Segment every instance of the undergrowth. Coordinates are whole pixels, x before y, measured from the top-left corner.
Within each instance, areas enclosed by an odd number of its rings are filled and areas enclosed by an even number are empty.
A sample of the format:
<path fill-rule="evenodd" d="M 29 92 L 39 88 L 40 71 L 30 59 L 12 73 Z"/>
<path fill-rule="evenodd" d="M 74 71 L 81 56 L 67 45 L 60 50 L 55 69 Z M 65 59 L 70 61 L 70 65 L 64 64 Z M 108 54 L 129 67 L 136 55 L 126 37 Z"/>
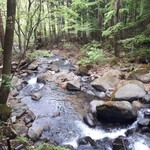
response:
<path fill-rule="evenodd" d="M 80 58 L 79 59 L 77 63 L 79 65 L 94 64 L 98 64 L 103 62 L 105 61 L 105 57 L 103 49 L 100 47 L 102 47 L 100 43 L 96 41 L 91 41 L 91 42 L 87 44 L 82 46 L 80 50 L 81 50 L 81 54 L 82 53 Z"/>
<path fill-rule="evenodd" d="M 53 56 L 54 55 L 45 50 L 35 50 L 37 51 L 29 52 L 28 51 L 27 56 L 31 59 L 33 59 L 39 57 L 49 57 L 49 58 Z"/>

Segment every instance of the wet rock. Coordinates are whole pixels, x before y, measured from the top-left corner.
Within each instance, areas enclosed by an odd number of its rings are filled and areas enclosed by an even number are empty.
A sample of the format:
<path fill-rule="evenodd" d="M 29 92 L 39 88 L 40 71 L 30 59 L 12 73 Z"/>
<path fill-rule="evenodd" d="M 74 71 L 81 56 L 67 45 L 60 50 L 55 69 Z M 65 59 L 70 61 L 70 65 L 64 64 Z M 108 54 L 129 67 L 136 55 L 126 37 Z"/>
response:
<path fill-rule="evenodd" d="M 150 111 L 145 111 L 144 113 L 144 117 L 146 117 L 150 118 Z"/>
<path fill-rule="evenodd" d="M 47 83 L 45 82 L 49 81 L 49 77 L 51 76 L 51 72 L 50 74 L 46 73 L 44 73 L 37 76 L 37 82 L 40 83 L 40 82 Z"/>
<path fill-rule="evenodd" d="M 13 97 L 17 97 L 15 96 L 19 95 L 19 91 L 15 88 L 12 92 L 11 90 L 11 94 Z"/>
<path fill-rule="evenodd" d="M 103 98 L 107 95 L 103 92 L 95 92 L 95 96 L 100 97 L 98 98 Z"/>
<path fill-rule="evenodd" d="M 27 110 L 28 109 L 27 105 L 22 103 L 20 103 L 16 104 L 13 108 L 13 110 L 11 116 L 16 116 L 18 118 L 24 114 Z"/>
<path fill-rule="evenodd" d="M 150 93 L 148 93 L 148 94 L 144 96 L 143 101 L 145 103 L 150 103 Z"/>
<path fill-rule="evenodd" d="M 83 118 L 84 123 L 88 125 L 90 127 L 95 127 L 96 125 L 94 121 L 94 119 L 93 114 L 89 113 L 84 117 Z"/>
<path fill-rule="evenodd" d="M 61 88 L 66 89 L 67 87 L 67 82 L 62 82 L 60 83 L 59 84 L 59 85 Z"/>
<path fill-rule="evenodd" d="M 22 87 L 22 85 L 24 81 L 23 80 L 18 78 L 19 77 L 14 76 L 11 82 L 14 87 L 18 90 L 20 90 Z"/>
<path fill-rule="evenodd" d="M 89 143 L 91 146 L 95 146 L 96 144 L 96 142 L 90 137 L 88 136 L 81 139 L 79 139 L 78 144 L 81 145 L 85 145 Z"/>
<path fill-rule="evenodd" d="M 34 121 L 36 117 L 33 112 L 29 110 L 25 116 L 24 118 L 24 122 L 27 124 Z"/>
<path fill-rule="evenodd" d="M 50 130 L 50 126 L 47 124 L 45 125 L 44 126 L 43 131 L 49 131 Z"/>
<path fill-rule="evenodd" d="M 144 83 L 149 83 L 150 81 L 150 73 L 146 73 L 148 74 L 144 74 L 140 75 L 136 74 L 136 76 L 137 80 L 142 81 Z"/>
<path fill-rule="evenodd" d="M 74 81 L 69 81 L 67 84 L 67 89 L 70 91 L 79 91 L 81 87 L 81 84 L 79 80 L 72 80 Z"/>
<path fill-rule="evenodd" d="M 143 98 L 146 94 L 146 92 L 143 86 L 143 89 L 142 86 L 137 85 L 139 84 L 134 83 L 130 82 L 132 83 L 126 83 L 126 84 L 121 86 L 114 94 L 114 95 L 113 99 L 116 100 L 126 100 L 131 101 L 135 99 L 139 99 Z"/>
<path fill-rule="evenodd" d="M 89 71 L 93 66 L 89 64 L 87 65 L 79 66 L 76 71 L 76 74 L 79 76 L 90 76 Z"/>
<path fill-rule="evenodd" d="M 27 135 L 28 127 L 24 126 L 26 125 L 20 124 L 16 124 L 13 126 L 17 134 L 18 135 L 22 135 L 26 136 Z"/>
<path fill-rule="evenodd" d="M 49 70 L 50 68 L 50 70 L 55 72 L 56 73 L 60 72 L 59 66 L 55 65 L 51 65 L 53 66 L 50 66 Z"/>
<path fill-rule="evenodd" d="M 110 139 L 106 137 L 107 138 L 105 138 L 101 140 L 97 140 L 96 143 L 96 148 L 99 150 L 113 149 L 112 148 L 112 143 L 111 139 Z"/>
<path fill-rule="evenodd" d="M 143 107 L 141 103 L 138 101 L 133 101 L 132 103 L 132 107 L 135 109 L 139 110 Z"/>
<path fill-rule="evenodd" d="M 104 104 L 104 101 L 100 100 L 94 100 L 90 102 L 90 109 L 92 113 L 96 113 L 96 107 L 100 105 Z"/>
<path fill-rule="evenodd" d="M 127 149 L 126 142 L 127 144 L 127 139 L 124 137 L 121 136 L 117 138 L 113 141 L 113 149 L 111 150 L 119 150 L 124 149 L 122 150 Z"/>
<path fill-rule="evenodd" d="M 146 132 L 150 133 L 150 127 L 142 127 L 142 131 L 145 132 Z"/>
<path fill-rule="evenodd" d="M 112 143 L 110 139 L 106 138 L 102 139 L 104 140 L 99 140 L 95 141 L 89 137 L 85 137 L 81 139 L 77 142 L 80 143 L 78 149 L 79 150 L 103 150 L 112 149 L 112 144 L 110 143 Z"/>
<path fill-rule="evenodd" d="M 137 116 L 137 112 L 132 106 L 129 102 L 125 101 L 108 101 L 110 102 L 106 102 L 96 107 L 97 112 L 97 116 L 101 121 L 101 119 L 108 122 L 117 123 L 125 123 L 125 124 L 134 122 L 136 120 Z"/>
<path fill-rule="evenodd" d="M 31 99 L 37 101 L 42 97 L 41 93 L 37 92 L 35 94 L 34 92 L 31 96 Z"/>
<path fill-rule="evenodd" d="M 115 76 L 110 73 L 106 75 L 98 78 L 96 79 L 92 82 L 91 81 L 91 85 L 97 90 L 100 91 L 105 92 L 110 89 L 114 87 L 119 81 Z"/>
<path fill-rule="evenodd" d="M 39 62 L 35 61 L 31 63 L 28 67 L 29 70 L 36 70 L 37 69 L 39 64 L 37 63 Z"/>
<path fill-rule="evenodd" d="M 134 132 L 135 134 L 136 128 L 129 128 L 125 133 L 126 136 L 130 136 L 133 135 Z"/>
<path fill-rule="evenodd" d="M 36 141 L 38 140 L 41 135 L 43 131 L 43 128 L 41 127 L 30 127 L 28 131 L 28 137 L 32 139 L 31 140 L 35 142 Z"/>
<path fill-rule="evenodd" d="M 139 127 L 143 127 L 150 126 L 150 119 L 141 119 L 137 122 L 139 126 Z"/>
<path fill-rule="evenodd" d="M 60 116 L 60 112 L 54 112 L 52 116 L 53 118 L 56 117 Z"/>
<path fill-rule="evenodd" d="M 16 122 L 16 116 L 12 116 L 11 118 L 11 122 L 14 123 Z"/>

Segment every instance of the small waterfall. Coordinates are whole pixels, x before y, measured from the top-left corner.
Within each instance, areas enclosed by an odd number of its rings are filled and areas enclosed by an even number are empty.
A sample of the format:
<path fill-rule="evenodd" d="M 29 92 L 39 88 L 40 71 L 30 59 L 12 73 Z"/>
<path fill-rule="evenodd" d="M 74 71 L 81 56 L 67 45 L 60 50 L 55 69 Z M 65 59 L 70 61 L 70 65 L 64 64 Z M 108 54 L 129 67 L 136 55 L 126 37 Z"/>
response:
<path fill-rule="evenodd" d="M 28 84 L 31 85 L 37 83 L 37 77 L 35 77 L 31 78 L 29 81 L 28 79 Z"/>
<path fill-rule="evenodd" d="M 137 123 L 139 119 L 144 118 L 144 114 L 143 116 L 145 110 L 149 111 L 149 109 L 141 109 L 143 110 L 139 111 L 137 121 L 136 121 L 131 125 L 125 128 L 119 128 L 113 129 L 110 131 L 109 132 L 101 128 L 91 128 L 89 127 L 81 121 L 75 121 L 75 123 L 79 130 L 79 136 L 74 138 L 67 142 L 62 143 L 65 145 L 72 145 L 76 150 L 78 147 L 78 140 L 81 138 L 89 136 L 90 137 L 94 140 L 101 140 L 105 138 L 109 138 L 109 139 L 113 140 L 120 136 L 126 136 L 125 133 L 127 130 L 136 128 L 137 127 Z M 133 135 L 131 135 L 128 137 L 127 138 L 129 141 L 129 149 L 132 150 L 150 150 L 150 146 L 149 139 L 144 135 L 139 134 L 141 133 L 133 133 Z M 109 149 L 111 150 L 111 148 Z"/>

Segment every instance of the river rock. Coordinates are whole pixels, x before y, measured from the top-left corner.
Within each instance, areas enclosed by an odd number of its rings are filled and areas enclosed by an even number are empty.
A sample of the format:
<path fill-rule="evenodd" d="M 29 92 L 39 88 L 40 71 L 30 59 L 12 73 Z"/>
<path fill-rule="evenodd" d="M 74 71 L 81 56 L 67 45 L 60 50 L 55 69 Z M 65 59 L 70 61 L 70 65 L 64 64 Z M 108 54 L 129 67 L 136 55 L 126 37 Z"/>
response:
<path fill-rule="evenodd" d="M 33 112 L 29 110 L 25 116 L 24 118 L 24 122 L 27 124 L 35 120 L 36 117 Z"/>
<path fill-rule="evenodd" d="M 150 103 L 150 93 L 149 93 L 145 95 L 143 99 L 143 102 L 146 103 Z"/>
<path fill-rule="evenodd" d="M 96 107 L 97 113 L 97 115 L 98 119 L 103 120 L 108 122 L 117 123 L 131 123 L 135 121 L 137 117 L 137 112 L 132 106 L 129 102 L 125 101 L 108 101 L 110 102 L 106 102 Z"/>
<path fill-rule="evenodd" d="M 112 150 L 119 150 L 124 149 L 122 150 L 127 149 L 126 144 L 127 146 L 126 142 L 127 144 L 127 139 L 125 137 L 121 136 L 120 136 L 113 141 L 113 146 Z"/>
<path fill-rule="evenodd" d="M 103 138 L 102 140 L 96 140 L 96 141 L 92 139 L 89 137 L 85 137 L 83 138 L 78 140 L 79 145 L 78 150 L 104 150 L 111 149 L 112 145 L 112 144 L 111 140 L 107 138 Z"/>
<path fill-rule="evenodd" d="M 123 86 L 118 85 L 120 86 L 116 91 L 114 94 L 114 95 L 113 99 L 116 100 L 124 100 L 131 101 L 135 99 L 139 99 L 143 98 L 146 94 L 146 92 L 143 85 L 142 84 L 141 82 L 139 85 L 139 82 L 135 83 L 137 82 L 133 82 L 129 81 L 131 82 L 123 82 L 125 83 L 121 85 Z"/>
<path fill-rule="evenodd" d="M 41 135 L 43 131 L 43 128 L 41 127 L 30 127 L 28 131 L 28 137 L 32 139 L 31 140 L 35 142 L 36 141 L 38 140 Z"/>
<path fill-rule="evenodd" d="M 29 70 L 36 70 L 37 69 L 39 64 L 37 63 L 39 62 L 35 61 L 31 63 L 28 67 Z"/>
<path fill-rule="evenodd" d="M 150 110 L 149 112 L 148 110 L 144 112 L 144 117 L 146 117 L 150 118 Z"/>
<path fill-rule="evenodd" d="M 37 101 L 42 97 L 41 93 L 37 92 L 35 94 L 34 92 L 31 96 L 31 99 Z"/>
<path fill-rule="evenodd" d="M 73 81 L 69 81 L 67 84 L 67 89 L 70 91 L 79 91 L 81 87 L 81 84 L 79 80 L 72 80 Z"/>
<path fill-rule="evenodd" d="M 52 76 L 52 72 L 48 70 L 46 73 L 41 74 L 37 76 L 37 82 L 40 83 L 41 82 L 46 83 L 47 81 L 51 81 Z"/>
<path fill-rule="evenodd" d="M 26 112 L 28 108 L 26 104 L 22 103 L 17 103 L 13 108 L 13 110 L 11 116 L 16 116 L 18 118 L 24 114 Z"/>
<path fill-rule="evenodd" d="M 20 124 L 16 124 L 14 125 L 13 126 L 13 127 L 15 130 L 17 134 L 18 135 L 22 135 L 26 136 L 27 135 L 28 127 L 24 126 L 26 125 Z"/>
<path fill-rule="evenodd" d="M 137 122 L 140 127 L 143 127 L 150 126 L 150 119 L 149 119 L 143 118 L 145 119 L 141 119 Z"/>
<path fill-rule="evenodd" d="M 81 145 L 85 145 L 89 143 L 90 143 L 91 146 L 95 146 L 96 144 L 96 142 L 90 137 L 89 136 L 79 139 L 78 144 Z"/>
<path fill-rule="evenodd" d="M 100 100 L 94 100 L 90 102 L 90 109 L 92 113 L 96 113 L 96 107 L 105 103 L 104 101 Z"/>
<path fill-rule="evenodd" d="M 88 125 L 90 127 L 95 127 L 96 125 L 94 121 L 94 118 L 92 113 L 89 113 L 84 117 L 83 118 L 84 123 Z"/>
<path fill-rule="evenodd" d="M 20 94 L 19 93 L 19 92 L 16 88 L 12 90 L 11 93 L 12 96 L 15 97 Z"/>
<path fill-rule="evenodd" d="M 60 68 L 59 70 L 60 67 L 59 64 L 55 63 L 57 64 L 53 63 L 49 68 L 50 70 L 55 72 L 56 73 L 60 72 Z"/>
<path fill-rule="evenodd" d="M 132 103 L 132 107 L 135 109 L 139 110 L 144 106 L 138 101 L 133 101 Z"/>
<path fill-rule="evenodd" d="M 144 83 L 149 83 L 150 81 L 150 73 L 146 73 L 148 74 L 137 75 L 139 74 L 136 75 L 137 80 L 142 81 Z"/>
<path fill-rule="evenodd" d="M 19 77 L 14 76 L 11 82 L 12 85 L 18 90 L 20 90 L 22 87 L 22 83 L 23 85 L 24 80 L 17 78 Z"/>
<path fill-rule="evenodd" d="M 106 75 L 98 78 L 96 79 L 92 82 L 91 81 L 91 85 L 97 90 L 100 91 L 105 92 L 110 89 L 114 88 L 114 87 L 119 81 L 119 79 L 118 79 L 113 75 L 110 73 Z"/>

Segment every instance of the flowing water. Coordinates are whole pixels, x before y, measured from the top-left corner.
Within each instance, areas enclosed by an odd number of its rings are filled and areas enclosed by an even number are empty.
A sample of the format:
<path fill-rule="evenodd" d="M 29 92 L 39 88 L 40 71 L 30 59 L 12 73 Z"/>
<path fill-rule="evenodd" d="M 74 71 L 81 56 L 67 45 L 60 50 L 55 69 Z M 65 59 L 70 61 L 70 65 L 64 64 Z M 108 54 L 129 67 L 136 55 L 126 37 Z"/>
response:
<path fill-rule="evenodd" d="M 44 72 L 49 63 L 55 61 L 59 61 L 59 58 L 52 59 L 42 58 L 45 64 L 40 66 L 40 68 L 35 76 L 26 79 L 28 84 L 21 90 L 20 95 L 23 96 L 22 101 L 27 104 L 30 110 L 32 110 L 36 117 L 35 121 L 33 123 L 32 127 L 43 127 L 44 129 L 41 139 L 53 140 L 57 143 L 61 145 L 72 145 L 76 149 L 78 149 L 78 140 L 84 137 L 88 136 L 95 140 L 102 140 L 108 137 L 111 141 L 119 136 L 126 136 L 125 133 L 128 130 L 133 128 L 137 126 L 137 121 L 131 125 L 127 127 L 120 127 L 105 129 L 104 127 L 98 126 L 95 128 L 91 128 L 84 124 L 82 120 L 84 115 L 87 113 L 88 109 L 89 103 L 91 99 L 80 92 L 70 92 L 61 88 L 56 84 L 52 82 L 47 82 L 46 84 L 42 83 L 37 83 L 37 79 L 36 75 Z M 150 144 L 149 140 L 145 135 L 139 134 L 133 134 L 128 137 L 130 143 L 129 148 L 131 150 L 150 150 Z M 30 96 L 35 92 L 39 92 L 42 94 L 42 98 L 38 101 L 33 101 Z M 113 145 L 105 145 L 103 149 L 106 150 L 111 150 Z M 139 112 L 139 118 L 143 117 L 143 110 Z M 69 65 L 65 65 L 64 69 L 68 69 Z M 61 67 L 66 62 L 61 61 Z"/>

